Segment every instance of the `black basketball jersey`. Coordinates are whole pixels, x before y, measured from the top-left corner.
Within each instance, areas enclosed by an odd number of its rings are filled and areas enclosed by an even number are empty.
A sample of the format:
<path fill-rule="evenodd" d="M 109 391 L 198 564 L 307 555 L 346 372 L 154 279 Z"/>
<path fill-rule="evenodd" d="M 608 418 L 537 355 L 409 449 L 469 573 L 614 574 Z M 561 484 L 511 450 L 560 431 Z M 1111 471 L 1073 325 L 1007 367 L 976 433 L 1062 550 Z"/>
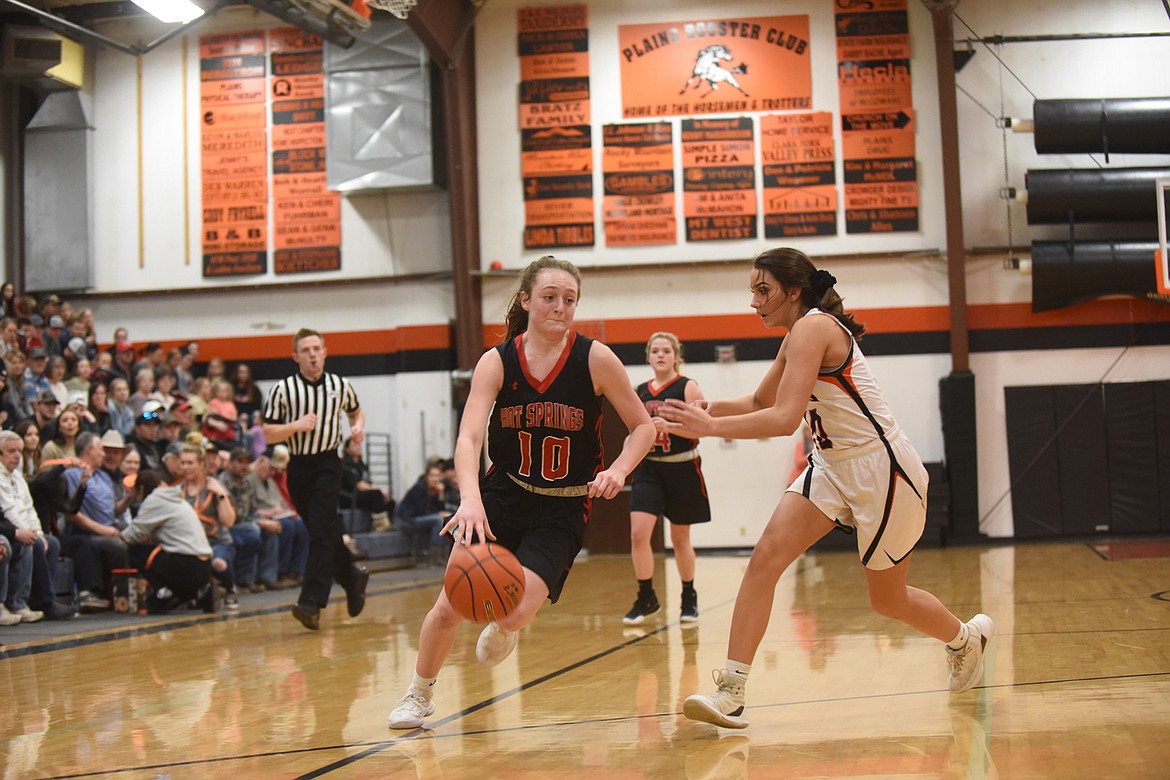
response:
<path fill-rule="evenodd" d="M 652 417 L 657 416 L 657 411 L 666 399 L 675 399 L 685 402 L 685 388 L 690 379 L 681 375 L 656 390 L 652 390 L 648 381 L 638 386 L 636 390 L 637 394 L 644 404 L 647 411 Z M 653 448 L 648 455 L 653 456 L 668 455 L 695 449 L 699 440 L 659 432 L 656 437 Z"/>
<path fill-rule="evenodd" d="M 540 382 L 528 373 L 520 336 L 496 347 L 503 361 L 503 382 L 489 420 L 489 455 L 495 468 L 501 469 L 527 484 L 540 488 L 555 488 L 585 485 L 601 470 L 602 456 L 601 430 L 602 408 L 601 398 L 595 394 L 589 366 L 589 356 L 592 339 L 572 332 L 565 349 L 553 370 Z"/>

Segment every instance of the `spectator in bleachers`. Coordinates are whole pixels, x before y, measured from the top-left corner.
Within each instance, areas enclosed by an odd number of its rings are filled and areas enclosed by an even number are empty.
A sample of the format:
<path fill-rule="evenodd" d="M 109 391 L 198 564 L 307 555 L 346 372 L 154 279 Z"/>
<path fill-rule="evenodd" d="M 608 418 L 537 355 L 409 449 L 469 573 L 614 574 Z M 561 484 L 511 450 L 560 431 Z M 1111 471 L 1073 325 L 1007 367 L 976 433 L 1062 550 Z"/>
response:
<path fill-rule="evenodd" d="M 240 446 L 230 450 L 228 466 L 219 473 L 218 478 L 231 497 L 236 513 L 236 521 L 231 530 L 232 541 L 236 549 L 235 568 L 237 587 L 241 592 L 257 592 L 267 589 L 275 589 L 278 570 L 278 535 L 281 530 L 279 523 L 264 529 L 257 514 L 257 498 L 254 484 L 250 479 L 252 458 L 249 451 Z"/>
<path fill-rule="evenodd" d="M 146 367 L 137 370 L 134 375 L 135 389 L 128 400 L 128 404 L 136 416 L 141 414 L 146 403 L 151 400 L 154 389 L 154 373 L 152 368 Z"/>
<path fill-rule="evenodd" d="M 64 358 L 55 354 L 48 359 L 45 378 L 49 388 L 57 398 L 62 408 L 66 405 L 69 394 L 69 390 L 65 383 L 66 371 L 66 364 Z"/>
<path fill-rule="evenodd" d="M 140 358 L 134 365 L 132 370 L 136 373 L 143 369 L 150 369 L 153 373 L 155 369 L 159 367 L 165 363 L 165 352 L 162 346 L 156 342 L 150 342 L 144 348 Z"/>
<path fill-rule="evenodd" d="M 38 314 L 34 313 L 18 320 L 21 329 L 23 350 L 26 354 L 30 354 L 33 349 L 44 349 L 42 331 L 44 324 L 43 318 Z"/>
<path fill-rule="evenodd" d="M 72 391 L 68 396 L 65 409 L 70 409 L 78 415 L 81 431 L 88 431 L 100 434 L 104 432 L 99 425 L 96 417 L 89 411 L 89 400 L 86 393 L 79 391 Z"/>
<path fill-rule="evenodd" d="M 188 397 L 191 393 L 191 387 L 195 377 L 193 373 L 196 355 L 185 348 L 181 354 L 178 364 L 175 368 L 176 378 L 176 389 Z"/>
<path fill-rule="evenodd" d="M 115 524 L 119 529 L 124 528 L 129 521 L 130 515 L 129 509 L 134 497 L 133 493 L 126 488 L 125 481 L 126 474 L 122 469 L 125 455 L 131 449 L 116 431 L 107 431 L 101 438 L 103 449 L 103 460 L 101 468 L 108 474 L 113 485 L 115 500 Z"/>
<path fill-rule="evenodd" d="M 111 370 L 113 363 L 113 357 L 111 353 L 107 351 L 100 351 L 95 358 L 91 359 L 91 368 L 89 378 L 91 382 L 104 384 L 108 387 L 113 377 Z"/>
<path fill-rule="evenodd" d="M 181 431 L 180 437 L 184 438 L 190 433 L 198 428 L 193 408 L 190 402 L 186 397 L 176 396 L 176 401 L 171 407 L 169 411 L 172 418 L 180 425 Z"/>
<path fill-rule="evenodd" d="M 110 378 L 123 378 L 129 386 L 133 378 L 134 347 L 129 341 L 117 341 L 113 349 L 113 363 L 108 370 Z"/>
<path fill-rule="evenodd" d="M 20 616 L 23 622 L 35 622 L 43 618 L 64 619 L 76 615 L 76 609 L 56 603 L 54 573 L 61 548 L 59 540 L 53 534 L 45 532 L 20 466 L 24 443 L 13 431 L 0 432 L 0 533 L 11 543 L 13 552 L 10 574 L 10 589 L 6 604 L 9 611 Z"/>
<path fill-rule="evenodd" d="M 14 283 L 6 280 L 0 288 L 0 316 L 7 317 L 14 317 L 15 313 L 16 296 Z"/>
<path fill-rule="evenodd" d="M 10 316 L 5 316 L 0 321 L 0 339 L 3 343 L 5 353 L 6 352 L 13 349 L 23 351 L 23 344 L 20 336 L 19 327 L 16 319 Z"/>
<path fill-rule="evenodd" d="M 82 392 L 88 395 L 90 390 L 94 383 L 91 381 L 92 369 L 92 364 L 89 359 L 84 357 L 79 359 L 75 362 L 73 372 L 66 381 L 66 387 L 72 392 Z"/>
<path fill-rule="evenodd" d="M 110 418 L 108 388 L 102 383 L 92 383 L 89 389 L 88 396 L 88 413 L 93 419 L 99 433 L 103 433 L 113 427 Z"/>
<path fill-rule="evenodd" d="M 212 550 L 195 510 L 183 499 L 181 486 L 160 486 L 158 476 L 152 472 L 145 472 L 136 480 L 134 490 L 140 506 L 137 514 L 121 535 L 130 544 L 131 558 L 150 584 L 151 591 L 147 598 L 146 608 L 149 614 L 165 613 L 194 599 L 205 612 L 215 612 L 218 605 L 215 583 L 211 579 Z"/>
<path fill-rule="evenodd" d="M 164 449 L 169 443 L 184 441 L 187 431 L 184 431 L 182 422 L 170 412 L 163 412 L 160 418 L 161 424 L 158 445 Z"/>
<path fill-rule="evenodd" d="M 180 465 L 180 459 L 182 444 L 177 442 L 166 445 L 161 458 L 161 465 L 157 468 L 152 470 L 159 478 L 163 484 L 176 484 L 182 481 L 182 473 Z M 140 464 L 140 471 L 145 470 Z"/>
<path fill-rule="evenodd" d="M 232 399 L 232 385 L 224 380 L 212 381 L 213 398 L 208 402 L 208 411 L 203 418 L 202 433 L 219 448 L 229 447 L 238 440 L 238 411 Z"/>
<path fill-rule="evenodd" d="M 71 409 L 66 409 L 54 420 L 51 433 L 47 427 L 42 429 L 48 439 L 42 448 L 42 462 L 58 460 L 66 460 L 77 459 L 79 455 L 76 446 L 78 437 L 81 432 L 80 421 L 76 412 Z"/>
<path fill-rule="evenodd" d="M 138 451 L 141 457 L 144 469 L 157 469 L 161 463 L 161 453 L 164 446 L 159 444 L 161 423 L 159 411 L 152 410 L 143 412 L 134 418 L 135 422 L 131 433 L 126 439 L 127 443 Z"/>
<path fill-rule="evenodd" d="M 235 555 L 230 529 L 236 519 L 235 510 L 225 488 L 217 479 L 208 476 L 205 450 L 202 446 L 189 442 L 180 445 L 179 462 L 183 480 L 181 484 L 183 498 L 194 508 L 202 523 L 213 552 L 212 568 L 216 578 L 226 591 L 223 605 L 229 609 L 238 609 L 238 599 L 233 566 Z"/>
<path fill-rule="evenodd" d="M 218 380 L 226 380 L 225 370 L 225 364 L 221 357 L 212 357 L 208 362 L 205 375 L 208 380 L 213 384 Z"/>
<path fill-rule="evenodd" d="M 166 365 L 157 367 L 154 371 L 154 390 L 149 397 L 159 402 L 164 410 L 169 410 L 176 400 L 173 394 L 175 387 L 176 379 L 172 370 Z"/>
<path fill-rule="evenodd" d="M 113 339 L 114 347 L 123 343 L 132 343 L 129 341 L 128 330 L 124 327 L 117 327 L 113 333 Z"/>
<path fill-rule="evenodd" d="M 411 540 L 411 550 L 417 561 L 420 557 L 424 560 L 433 561 L 440 557 L 445 560 L 449 547 L 439 533 L 450 516 L 444 500 L 445 489 L 442 479 L 442 463 L 431 463 L 421 477 L 407 492 L 399 503 L 394 516 L 394 527 L 407 533 Z"/>
<path fill-rule="evenodd" d="M 250 421 L 254 413 L 262 409 L 263 399 L 255 382 L 249 365 L 245 363 L 240 363 L 236 365 L 232 383 L 232 399 L 240 419 Z"/>
<path fill-rule="evenodd" d="M 18 420 L 29 418 L 34 415 L 33 405 L 25 392 L 24 381 L 24 373 L 26 366 L 26 359 L 24 353 L 17 349 L 9 349 L 4 356 L 7 379 L 5 398 L 15 411 Z"/>
<path fill-rule="evenodd" d="M 61 353 L 66 362 L 70 382 L 82 374 L 81 364 L 85 362 L 84 379 L 88 388 L 90 366 L 86 342 L 80 338 L 72 338 L 66 345 Z"/>
<path fill-rule="evenodd" d="M 37 309 L 37 301 L 33 296 L 26 294 L 17 297 L 16 302 L 16 313 L 15 315 L 18 320 L 29 317 L 36 313 Z"/>
<path fill-rule="evenodd" d="M 35 400 L 32 417 L 36 422 L 38 429 L 43 434 L 57 416 L 59 409 L 59 403 L 50 390 L 43 390 Z M 49 438 L 43 435 L 42 439 Z"/>
<path fill-rule="evenodd" d="M 20 616 L 10 613 L 2 603 L 7 599 L 9 590 L 9 571 L 12 554 L 12 547 L 7 538 L 0 536 L 0 626 L 9 626 L 19 624 L 21 620 Z"/>
<path fill-rule="evenodd" d="M 201 424 L 208 411 L 208 404 L 211 398 L 211 382 L 205 377 L 196 377 L 192 382 L 188 400 L 191 404 L 195 424 Z"/>
<path fill-rule="evenodd" d="M 341 507 L 346 508 L 354 508 L 370 511 L 372 520 L 371 531 L 389 531 L 392 527 L 389 516 L 394 504 L 388 492 L 373 485 L 369 468 L 362 458 L 362 445 L 348 436 L 344 441 L 341 461 L 342 467 Z"/>
<path fill-rule="evenodd" d="M 22 472 L 25 476 L 27 481 L 33 480 L 41 470 L 41 449 L 39 429 L 34 418 L 28 418 L 18 423 L 12 430 L 21 437 L 23 443 L 22 462 Z"/>
<path fill-rule="evenodd" d="M 90 344 L 86 341 L 87 329 L 86 323 L 81 315 L 76 315 L 67 321 L 67 329 L 61 334 L 60 339 L 62 346 L 74 353 L 75 358 L 85 357 L 92 358 L 95 353 L 90 353 Z M 71 343 L 76 339 L 80 339 L 83 344 L 79 347 Z"/>
<path fill-rule="evenodd" d="M 66 514 L 67 523 L 62 552 L 74 559 L 75 578 L 79 589 L 79 606 L 82 611 L 97 611 L 109 609 L 109 601 L 102 596 L 107 592 L 106 583 L 109 572 L 113 569 L 128 567 L 127 551 L 116 526 L 114 485 L 108 473 L 102 469 L 104 458 L 104 448 L 100 438 L 91 433 L 79 434 L 77 444 L 80 466 L 65 469 L 65 477 L 68 494 L 75 497 L 78 489 L 85 489 L 75 512 Z"/>
<path fill-rule="evenodd" d="M 52 392 L 45 374 L 48 363 L 48 356 L 43 347 L 32 347 L 28 353 L 27 364 L 24 373 L 24 391 L 30 402 L 37 398 L 44 391 Z"/>
<path fill-rule="evenodd" d="M 7 390 L 7 369 L 4 363 L 0 360 L 0 428 L 7 430 L 11 430 L 21 419 L 20 415 L 12 404 L 8 397 Z"/>
<path fill-rule="evenodd" d="M 65 328 L 65 322 L 60 315 L 55 314 L 50 316 L 46 319 L 46 325 L 43 331 L 43 346 L 50 357 L 59 356 L 63 356 L 64 346 L 60 340 L 62 334 Z"/>
<path fill-rule="evenodd" d="M 62 302 L 59 296 L 54 293 L 50 293 L 42 298 L 39 303 L 38 312 L 46 323 L 52 316 L 60 314 Z"/>
<path fill-rule="evenodd" d="M 125 379 L 115 378 L 109 384 L 109 398 L 107 404 L 109 418 L 109 427 L 118 431 L 124 438 L 128 438 L 134 431 L 135 423 L 135 415 L 129 404 L 129 397 L 130 393 L 128 384 Z"/>
<path fill-rule="evenodd" d="M 133 448 L 127 447 L 121 464 L 121 470 L 125 476 L 137 475 L 141 470 L 141 457 L 137 450 Z"/>
<path fill-rule="evenodd" d="M 308 531 L 303 521 L 284 497 L 273 478 L 272 461 L 266 456 L 259 456 L 254 461 L 249 479 L 253 482 L 259 523 L 264 527 L 266 522 L 277 522 L 280 526 L 278 548 L 277 587 L 290 587 L 301 584 L 309 550 Z"/>
<path fill-rule="evenodd" d="M 271 464 L 273 469 L 272 478 L 280 491 L 285 502 L 290 508 L 294 506 L 287 484 L 287 469 L 290 458 L 290 453 L 287 446 L 283 444 L 278 444 L 274 446 L 271 458 Z"/>

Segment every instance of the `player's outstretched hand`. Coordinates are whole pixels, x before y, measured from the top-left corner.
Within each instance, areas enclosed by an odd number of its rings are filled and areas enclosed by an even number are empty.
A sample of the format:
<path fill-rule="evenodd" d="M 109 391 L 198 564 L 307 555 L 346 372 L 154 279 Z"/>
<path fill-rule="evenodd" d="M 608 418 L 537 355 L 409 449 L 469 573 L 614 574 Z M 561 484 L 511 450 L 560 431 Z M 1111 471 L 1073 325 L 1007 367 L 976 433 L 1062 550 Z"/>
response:
<path fill-rule="evenodd" d="M 658 416 L 668 421 L 664 427 L 670 434 L 691 438 L 697 438 L 711 434 L 712 418 L 706 410 L 707 403 L 701 403 L 688 404 L 678 399 L 668 399 L 658 410 Z"/>

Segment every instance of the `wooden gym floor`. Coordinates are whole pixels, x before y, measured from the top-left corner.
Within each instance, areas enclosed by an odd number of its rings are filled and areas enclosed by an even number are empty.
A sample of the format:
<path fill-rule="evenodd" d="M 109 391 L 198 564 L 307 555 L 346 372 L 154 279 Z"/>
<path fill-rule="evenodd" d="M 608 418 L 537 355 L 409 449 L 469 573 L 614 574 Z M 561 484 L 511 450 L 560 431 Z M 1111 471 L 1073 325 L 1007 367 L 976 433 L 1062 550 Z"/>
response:
<path fill-rule="evenodd" d="M 781 579 L 770 624 L 748 687 L 750 728 L 731 732 L 681 718 L 683 697 L 712 689 L 710 670 L 722 666 L 732 605 L 746 556 L 702 556 L 698 564 L 699 627 L 682 630 L 677 621 L 679 590 L 672 560 L 659 558 L 656 585 L 665 610 L 634 630 L 620 622 L 634 595 L 630 564 L 624 557 L 597 556 L 577 562 L 561 604 L 545 608 L 504 664 L 487 670 L 473 659 L 478 628 L 467 624 L 436 687 L 437 711 L 423 731 L 389 732 L 384 720 L 411 677 L 420 622 L 441 583 L 438 568 L 374 574 L 364 615 L 348 620 L 339 604 L 326 611 L 320 633 L 305 632 L 287 612 L 292 591 L 245 596 L 239 615 L 84 618 L 62 626 L 0 628 L 0 771 L 5 779 L 65 777 L 156 778 L 540 778 L 1039 777 L 1070 778 L 1167 777 L 1170 758 L 1170 551 L 1165 543 L 1053 543 L 919 550 L 910 581 L 935 593 L 965 619 L 981 609 L 997 623 L 981 687 L 949 696 L 942 645 L 870 612 L 860 565 L 852 552 L 811 553 Z"/>

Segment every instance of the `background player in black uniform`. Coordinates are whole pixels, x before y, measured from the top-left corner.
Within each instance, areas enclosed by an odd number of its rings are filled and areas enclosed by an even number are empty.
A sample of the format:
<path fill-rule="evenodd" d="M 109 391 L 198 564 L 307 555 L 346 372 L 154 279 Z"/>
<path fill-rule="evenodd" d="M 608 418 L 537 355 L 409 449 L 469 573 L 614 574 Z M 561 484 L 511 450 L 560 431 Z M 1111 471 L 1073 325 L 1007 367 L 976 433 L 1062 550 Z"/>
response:
<path fill-rule="evenodd" d="M 516 611 L 484 628 L 476 648 L 477 659 L 486 666 L 496 665 L 514 649 L 518 631 L 529 624 L 547 599 L 555 603 L 582 542 L 592 498 L 613 498 L 624 485 L 627 475 L 650 449 L 656 432 L 648 414 L 633 390 L 623 364 L 606 345 L 575 333 L 573 323 L 580 290 L 580 273 L 571 263 L 547 255 L 525 268 L 506 317 L 507 333 L 504 343 L 485 353 L 475 368 L 453 458 L 461 490 L 460 507 L 444 528 L 458 545 L 493 540 L 514 552 L 525 570 L 526 591 Z M 389 716 L 390 728 L 416 728 L 435 710 L 431 697 L 435 680 L 453 646 L 462 619 L 440 588 L 437 600 L 423 622 L 413 682 Z M 621 451 L 606 469 L 601 461 L 601 396 L 608 400 L 630 431 Z M 485 428 L 489 428 L 489 452 L 493 465 L 481 482 L 479 475 Z"/>
<path fill-rule="evenodd" d="M 661 426 L 662 421 L 655 412 L 669 397 L 688 403 L 704 399 L 696 381 L 679 374 L 682 361 L 681 343 L 673 333 L 659 332 L 651 336 L 646 345 L 647 359 L 654 371 L 654 378 L 638 386 L 636 392 L 656 423 L 657 434 L 653 448 L 635 471 L 630 502 L 631 518 L 631 556 L 639 591 L 633 606 L 623 619 L 626 624 L 637 625 L 660 610 L 660 606 L 652 584 L 654 565 L 651 536 L 660 514 L 669 520 L 676 565 L 682 582 L 680 623 L 692 626 L 698 619 L 697 595 L 694 588 L 695 555 L 690 536 L 690 525 L 711 521 L 710 508 L 696 440 L 667 433 Z"/>

